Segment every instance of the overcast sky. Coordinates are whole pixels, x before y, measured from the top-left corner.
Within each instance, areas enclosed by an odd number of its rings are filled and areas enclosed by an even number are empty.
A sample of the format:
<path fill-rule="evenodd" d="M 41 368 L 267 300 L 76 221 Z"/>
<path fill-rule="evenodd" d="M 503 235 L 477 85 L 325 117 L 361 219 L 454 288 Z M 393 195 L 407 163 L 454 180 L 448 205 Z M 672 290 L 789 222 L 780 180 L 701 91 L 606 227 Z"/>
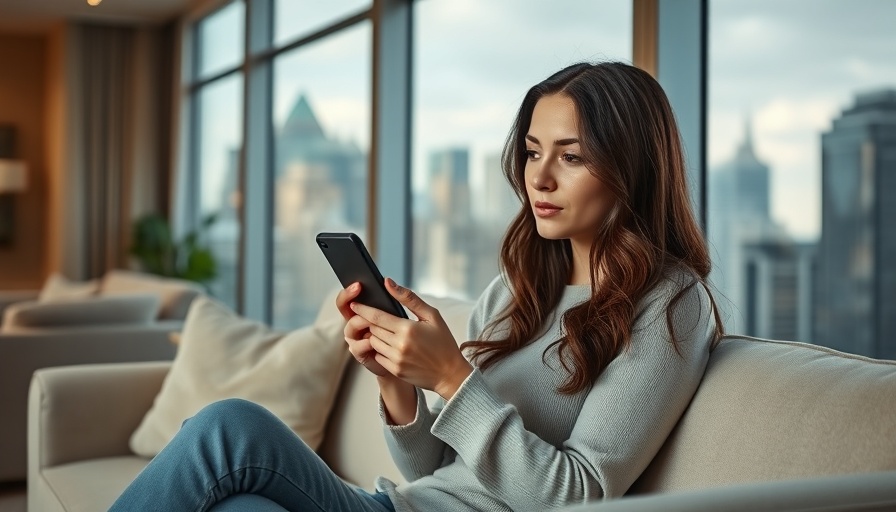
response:
<path fill-rule="evenodd" d="M 752 116 L 757 155 L 772 168 L 772 213 L 797 238 L 817 237 L 820 223 L 820 134 L 830 127 L 831 119 L 852 103 L 856 92 L 896 85 L 896 1 L 882 0 L 710 0 L 709 95 L 709 160 L 711 169 L 730 158 L 743 137 L 745 117 Z M 613 0 L 523 2 L 518 0 L 418 0 L 415 6 L 413 154 L 415 189 L 425 185 L 426 155 L 435 150 L 454 147 L 469 147 L 474 183 L 480 184 L 486 156 L 499 151 L 525 90 L 557 69 L 579 60 L 631 59 L 631 1 Z M 350 139 L 366 150 L 370 139 L 370 23 L 366 22 L 279 58 L 275 67 L 274 125 L 279 127 L 299 94 L 307 94 L 327 132 L 342 139 Z M 288 32 L 286 21 L 300 16 L 283 11 L 276 17 L 279 34 Z M 357 0 L 345 0 L 340 10 L 351 13 L 364 3 Z M 238 136 L 220 123 L 221 138 Z M 276 4 L 283 9 L 300 3 L 281 0 Z"/>
<path fill-rule="evenodd" d="M 746 2 L 732 0 L 710 1 L 709 94 L 709 159 L 711 167 L 730 159 L 744 135 L 745 118 L 752 114 L 755 145 L 758 157 L 772 168 L 772 214 L 796 237 L 810 240 L 819 234 L 821 218 L 820 189 L 821 161 L 820 134 L 830 129 L 831 121 L 852 104 L 856 93 L 885 87 L 896 88 L 896 2 L 884 0 L 753 0 Z"/>

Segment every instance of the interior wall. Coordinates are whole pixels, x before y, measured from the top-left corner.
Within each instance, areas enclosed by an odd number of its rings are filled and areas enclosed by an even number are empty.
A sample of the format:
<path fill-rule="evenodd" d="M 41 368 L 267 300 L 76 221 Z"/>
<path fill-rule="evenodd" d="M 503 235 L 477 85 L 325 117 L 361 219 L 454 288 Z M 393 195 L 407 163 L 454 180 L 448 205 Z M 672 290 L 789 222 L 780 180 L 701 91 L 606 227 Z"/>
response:
<path fill-rule="evenodd" d="M 45 277 L 46 218 L 48 206 L 46 165 L 45 114 L 45 93 L 47 38 L 43 35 L 0 34 L 0 85 L 0 124 L 9 124 L 15 128 L 15 158 L 24 160 L 28 167 L 28 188 L 24 193 L 14 194 L 15 229 L 12 242 L 9 246 L 0 247 L 0 289 L 35 289 L 41 286 Z"/>

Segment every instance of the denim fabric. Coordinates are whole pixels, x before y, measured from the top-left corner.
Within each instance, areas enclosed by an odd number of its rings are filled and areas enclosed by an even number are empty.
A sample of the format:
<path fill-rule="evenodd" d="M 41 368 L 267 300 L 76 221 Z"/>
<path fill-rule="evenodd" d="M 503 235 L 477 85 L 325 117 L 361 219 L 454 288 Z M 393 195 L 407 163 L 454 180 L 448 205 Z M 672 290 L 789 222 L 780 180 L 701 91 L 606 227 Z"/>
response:
<path fill-rule="evenodd" d="M 374 495 L 343 482 L 305 443 L 282 422 L 263 407 L 244 400 L 229 399 L 209 405 L 187 421 L 177 435 L 146 467 L 115 502 L 110 510 L 130 512 L 156 510 L 213 511 L 218 512 L 234 510 L 250 511 L 379 512 L 395 512 L 386 494 Z"/>

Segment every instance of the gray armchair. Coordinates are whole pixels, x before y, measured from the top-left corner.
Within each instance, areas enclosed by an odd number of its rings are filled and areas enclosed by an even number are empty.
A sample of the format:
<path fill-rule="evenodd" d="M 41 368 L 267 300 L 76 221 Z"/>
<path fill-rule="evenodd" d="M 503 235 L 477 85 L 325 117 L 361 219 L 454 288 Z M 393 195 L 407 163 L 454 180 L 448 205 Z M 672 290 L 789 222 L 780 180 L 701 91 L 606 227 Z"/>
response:
<path fill-rule="evenodd" d="M 195 284 L 173 279 L 163 279 L 134 272 L 116 270 L 106 274 L 98 295 L 82 299 L 42 303 L 34 301 L 39 293 L 35 291 L 0 293 L 0 316 L 5 322 L 0 328 L 0 446 L 0 482 L 25 481 L 27 472 L 27 404 L 29 385 L 34 371 L 46 367 L 88 364 L 172 360 L 177 349 L 169 339 L 170 333 L 181 329 L 190 303 L 202 291 Z M 149 316 L 139 312 L 148 306 L 153 308 Z"/>

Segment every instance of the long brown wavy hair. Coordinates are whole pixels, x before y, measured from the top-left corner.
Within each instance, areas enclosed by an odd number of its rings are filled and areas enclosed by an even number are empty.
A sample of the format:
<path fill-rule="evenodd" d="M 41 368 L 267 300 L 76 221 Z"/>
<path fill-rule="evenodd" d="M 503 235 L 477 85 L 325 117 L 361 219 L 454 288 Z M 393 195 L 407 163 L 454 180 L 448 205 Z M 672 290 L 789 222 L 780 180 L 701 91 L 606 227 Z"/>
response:
<path fill-rule="evenodd" d="M 630 343 L 636 305 L 670 267 L 677 266 L 691 270 L 695 279 L 670 300 L 665 319 L 676 350 L 678 346 L 672 323 L 672 307 L 692 285 L 705 285 L 711 264 L 705 240 L 693 214 L 688 192 L 684 154 L 673 111 L 661 86 L 647 73 L 626 63 L 608 62 L 596 64 L 578 63 L 561 70 L 527 91 L 505 145 L 502 157 L 503 171 L 523 204 L 503 238 L 499 263 L 513 293 L 510 305 L 486 327 L 481 339 L 464 343 L 462 348 L 470 348 L 479 367 L 485 369 L 539 337 L 571 276 L 572 252 L 569 240 L 549 240 L 539 236 L 526 190 L 524 174 L 527 156 L 525 139 L 536 103 L 545 95 L 564 94 L 574 102 L 578 116 L 578 129 L 583 158 L 589 170 L 615 194 L 615 204 L 598 230 L 590 252 L 591 298 L 565 312 L 562 319 L 565 335 L 545 350 L 558 346 L 559 358 L 569 376 L 557 391 L 571 394 L 587 389 L 614 358 Z M 715 347 L 724 329 L 708 287 L 715 317 Z M 506 325 L 506 338 L 486 341 L 499 325 Z"/>

